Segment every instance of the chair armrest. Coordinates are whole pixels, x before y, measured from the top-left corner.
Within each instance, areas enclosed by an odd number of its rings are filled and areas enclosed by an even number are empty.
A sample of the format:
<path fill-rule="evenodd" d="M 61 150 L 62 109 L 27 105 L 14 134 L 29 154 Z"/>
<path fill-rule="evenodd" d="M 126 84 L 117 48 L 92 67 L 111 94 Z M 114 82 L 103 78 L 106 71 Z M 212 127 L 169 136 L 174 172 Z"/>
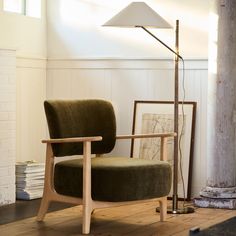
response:
<path fill-rule="evenodd" d="M 160 160 L 165 161 L 167 161 L 167 139 L 170 137 L 175 137 L 177 135 L 174 131 L 173 133 L 162 133 L 144 134 L 126 135 L 120 135 L 115 138 L 120 139 L 129 139 L 146 138 L 161 138 L 161 143 L 160 156 Z"/>
<path fill-rule="evenodd" d="M 151 134 L 142 134 L 126 135 L 120 135 L 116 136 L 116 139 L 129 139 L 144 138 L 156 138 L 154 137 L 165 138 L 172 137 L 176 136 L 176 133 L 155 133 Z"/>
<path fill-rule="evenodd" d="M 70 143 L 85 142 L 100 141 L 102 140 L 102 136 L 94 136 L 92 137 L 80 137 L 66 138 L 54 139 L 42 140 L 42 143 Z"/>

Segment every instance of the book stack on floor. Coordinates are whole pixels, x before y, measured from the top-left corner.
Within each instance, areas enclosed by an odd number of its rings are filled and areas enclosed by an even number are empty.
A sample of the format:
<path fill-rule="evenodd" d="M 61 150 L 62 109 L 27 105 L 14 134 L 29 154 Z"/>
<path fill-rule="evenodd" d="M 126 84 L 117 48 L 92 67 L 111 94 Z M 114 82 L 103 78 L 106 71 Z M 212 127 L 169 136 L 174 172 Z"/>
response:
<path fill-rule="evenodd" d="M 44 163 L 40 163 L 33 161 L 28 161 L 24 162 L 17 162 L 16 165 L 16 197 L 17 199 L 28 200 L 39 198 L 41 198 L 43 193 L 44 179 L 45 164 Z"/>

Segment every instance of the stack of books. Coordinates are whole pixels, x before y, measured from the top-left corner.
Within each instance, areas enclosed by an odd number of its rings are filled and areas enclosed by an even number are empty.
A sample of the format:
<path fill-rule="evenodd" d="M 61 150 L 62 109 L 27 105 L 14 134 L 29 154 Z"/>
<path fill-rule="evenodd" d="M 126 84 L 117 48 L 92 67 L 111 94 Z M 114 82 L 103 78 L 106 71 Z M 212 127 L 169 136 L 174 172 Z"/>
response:
<path fill-rule="evenodd" d="M 27 161 L 25 162 L 17 162 L 16 165 L 16 198 L 18 199 L 29 200 L 39 198 L 41 198 L 43 193 L 44 181 L 44 177 L 45 165 L 44 163 L 40 163 L 33 161 Z"/>

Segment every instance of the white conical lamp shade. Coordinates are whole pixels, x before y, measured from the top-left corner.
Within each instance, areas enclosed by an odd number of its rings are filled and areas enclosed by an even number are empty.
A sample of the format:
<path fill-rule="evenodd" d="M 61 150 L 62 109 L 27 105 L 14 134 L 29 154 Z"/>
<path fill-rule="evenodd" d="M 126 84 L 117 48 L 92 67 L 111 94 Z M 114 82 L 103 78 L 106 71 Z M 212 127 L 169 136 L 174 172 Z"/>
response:
<path fill-rule="evenodd" d="M 141 26 L 145 27 L 162 28 L 172 28 L 172 26 L 144 2 L 133 2 L 130 4 L 116 15 L 104 24 L 103 26 L 125 27 L 136 27 Z"/>

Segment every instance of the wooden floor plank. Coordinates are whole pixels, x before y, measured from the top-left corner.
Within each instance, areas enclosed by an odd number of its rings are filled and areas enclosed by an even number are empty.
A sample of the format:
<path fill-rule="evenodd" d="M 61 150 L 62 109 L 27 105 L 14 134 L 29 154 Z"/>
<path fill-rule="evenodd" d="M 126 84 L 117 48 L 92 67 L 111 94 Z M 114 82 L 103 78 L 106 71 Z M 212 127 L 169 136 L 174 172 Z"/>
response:
<path fill-rule="evenodd" d="M 150 202 L 142 204 L 132 205 L 110 208 L 96 210 L 92 216 L 91 225 L 91 235 L 96 236 L 165 236 L 169 235 L 176 236 L 189 236 L 189 229 L 197 226 L 202 229 L 218 223 L 230 218 L 236 215 L 236 210 L 231 210 L 198 208 L 197 207 L 195 213 L 177 215 L 169 214 L 166 222 L 160 222 L 160 218 L 159 213 L 154 212 L 158 204 L 154 202 Z M 33 217 L 0 226 L 0 235 L 13 236 L 77 236 L 81 235 L 82 210 L 81 206 L 77 206 L 71 208 L 49 213 L 47 215 L 44 222 L 40 223 L 36 222 L 36 218 Z"/>

